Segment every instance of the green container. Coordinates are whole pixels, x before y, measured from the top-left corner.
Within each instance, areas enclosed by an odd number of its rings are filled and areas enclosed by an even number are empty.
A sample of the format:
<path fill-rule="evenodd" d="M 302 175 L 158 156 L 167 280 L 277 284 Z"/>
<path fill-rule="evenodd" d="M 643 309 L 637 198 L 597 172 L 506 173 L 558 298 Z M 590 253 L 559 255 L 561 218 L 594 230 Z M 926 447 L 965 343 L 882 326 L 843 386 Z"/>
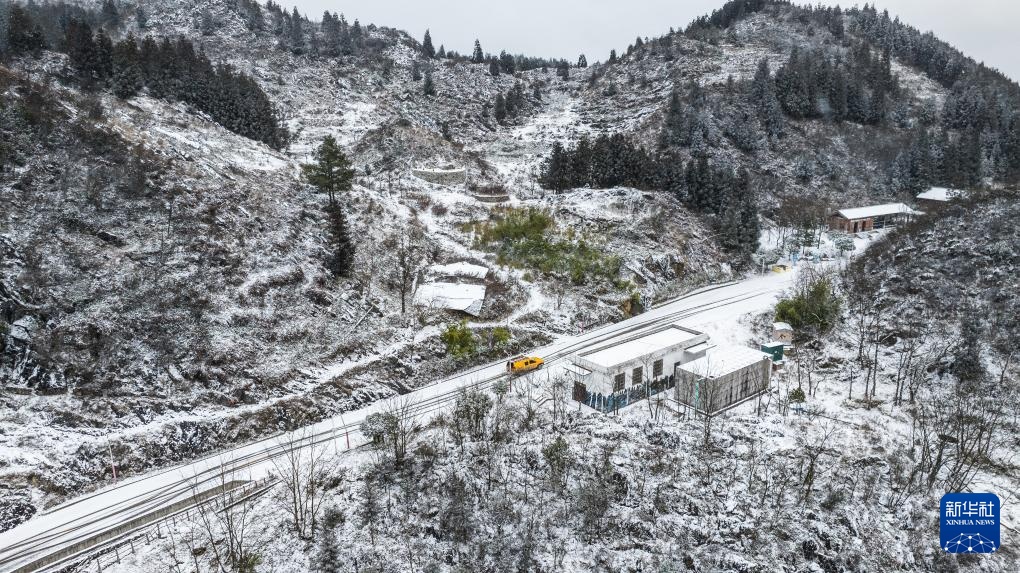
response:
<path fill-rule="evenodd" d="M 780 342 L 771 342 L 769 343 L 765 343 L 761 345 L 761 351 L 770 355 L 771 358 L 774 363 L 781 362 L 784 358 L 784 344 Z"/>

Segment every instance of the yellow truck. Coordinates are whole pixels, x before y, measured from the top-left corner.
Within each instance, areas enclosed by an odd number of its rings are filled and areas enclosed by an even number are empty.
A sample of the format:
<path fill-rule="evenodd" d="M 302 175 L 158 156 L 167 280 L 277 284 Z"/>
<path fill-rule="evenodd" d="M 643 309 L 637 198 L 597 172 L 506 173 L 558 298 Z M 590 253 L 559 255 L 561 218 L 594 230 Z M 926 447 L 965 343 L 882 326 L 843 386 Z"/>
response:
<path fill-rule="evenodd" d="M 540 369 L 544 364 L 544 360 L 539 357 L 518 357 L 507 362 L 506 369 L 509 374 L 516 376 Z"/>

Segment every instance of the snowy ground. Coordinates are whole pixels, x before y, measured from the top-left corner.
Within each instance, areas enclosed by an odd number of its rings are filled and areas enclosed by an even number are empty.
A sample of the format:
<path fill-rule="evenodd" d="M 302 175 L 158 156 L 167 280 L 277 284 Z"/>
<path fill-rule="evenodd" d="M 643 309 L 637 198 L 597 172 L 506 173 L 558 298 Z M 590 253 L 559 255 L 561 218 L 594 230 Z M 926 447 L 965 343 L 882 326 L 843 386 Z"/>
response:
<path fill-rule="evenodd" d="M 611 69 L 599 89 L 583 92 L 584 72 L 548 91 L 537 113 L 513 127 L 479 127 L 473 114 L 490 100 L 494 89 L 506 90 L 517 78 L 490 78 L 482 66 L 442 66 L 435 75 L 443 97 L 424 101 L 412 95 L 420 89 L 398 70 L 399 81 L 377 94 L 377 74 L 346 68 L 340 70 L 275 51 L 254 65 L 241 58 L 236 63 L 262 79 L 292 113 L 286 121 L 297 137 L 288 154 L 276 153 L 226 133 L 202 119 L 187 123 L 188 110 L 142 97 L 125 106 L 109 100 L 110 124 L 129 139 L 193 168 L 211 190 L 237 185 L 238 195 L 210 196 L 237 209 L 228 216 L 274 231 L 244 279 L 224 292 L 249 293 L 288 276 L 308 272 L 301 258 L 315 252 L 315 242 L 280 225 L 301 220 L 315 204 L 296 192 L 298 167 L 324 135 L 333 135 L 356 154 L 359 169 L 386 156 L 455 159 L 477 177 L 476 157 L 494 168 L 491 178 L 506 185 L 513 204 L 553 209 L 567 226 L 605 238 L 622 229 L 622 235 L 606 243 L 640 274 L 666 252 L 714 277 L 730 276 L 722 266 L 701 223 L 672 206 L 671 221 L 692 234 L 645 234 L 663 215 L 659 201 L 633 189 L 577 190 L 545 198 L 534 178 L 553 141 L 568 143 L 611 127 L 652 137 L 662 102 L 678 80 L 655 58 L 627 68 L 651 77 L 651 86 L 625 79 L 621 71 Z M 384 289 L 364 306 L 376 305 L 390 315 L 376 318 L 352 296 L 332 302 L 327 314 L 303 300 L 317 278 L 310 272 L 298 283 L 269 293 L 268 302 L 249 308 L 231 302 L 214 322 L 225 323 L 274 319 L 291 305 L 301 320 L 280 327 L 281 334 L 331 347 L 329 353 L 294 352 L 264 357 L 274 371 L 292 370 L 296 376 L 250 405 L 203 403 L 183 411 L 136 409 L 124 417 L 129 427 L 66 427 L 36 413 L 47 399 L 33 396 L 3 420 L 9 429 L 0 440 L 0 456 L 5 472 L 27 474 L 52 464 L 52 454 L 70 454 L 83 442 L 98 444 L 156 436 L 168 425 L 257 416 L 368 366 L 398 361 L 402 350 L 438 337 L 436 324 L 408 326 L 391 312 L 400 303 Z M 524 289 L 515 306 L 503 316 L 470 322 L 472 327 L 525 323 L 536 329 L 577 332 L 580 308 L 603 303 L 587 292 L 569 293 L 564 302 L 539 279 L 493 263 L 491 254 L 476 250 L 459 225 L 486 216 L 489 208 L 457 188 L 444 188 L 405 175 L 388 175 L 363 178 L 355 193 L 362 252 L 387 256 L 376 221 L 420 221 L 439 260 L 431 261 L 455 275 L 466 266 L 460 261 L 484 262 L 475 279 L 490 273 L 500 284 Z M 24 541 L 40 552 L 188 495 L 195 478 L 212 481 L 219 465 L 237 466 L 246 479 L 268 475 L 274 468 L 268 457 L 281 448 L 279 435 L 198 462 L 136 477 L 59 506 L 0 536 L 0 569 L 29 554 Z M 630 321 L 561 338 L 535 352 L 551 358 L 545 375 L 556 376 L 564 359 L 582 345 L 632 326 L 674 322 L 709 333 L 715 343 L 747 345 L 757 342 L 749 317 L 768 310 L 781 290 L 795 281 L 796 273 L 769 274 L 653 309 Z M 834 375 L 808 401 L 815 415 L 851 427 L 888 427 L 895 438 L 909 434 L 908 415 L 884 406 L 864 411 L 845 401 L 844 390 Z M 731 74 L 747 78 L 767 50 L 753 43 L 710 52 L 689 75 L 708 84 L 723 84 Z M 499 362 L 478 367 L 411 394 L 425 417 L 441 412 L 457 389 L 469 384 L 488 385 L 502 370 Z M 338 443 L 358 443 L 357 424 L 366 415 L 385 406 L 381 403 L 327 420 L 305 430 Z M 775 436 L 775 451 L 793 448 L 803 424 L 774 416 L 760 425 Z M 906 86 L 928 101 L 941 101 L 941 89 L 897 64 Z M 805 259 L 815 254 L 845 263 L 829 234 L 823 234 L 819 247 L 802 249 Z M 337 350 L 349 341 L 347 329 L 366 316 L 369 320 L 357 323 L 371 341 L 351 352 Z M 121 563 L 119 571 L 166 569 L 169 564 L 142 558 Z M 763 236 L 762 249 L 775 251 L 792 230 L 768 229 Z M 439 120 L 453 117 L 458 148 L 437 135 Z M 732 412 L 733 427 L 755 424 L 748 404 Z M 881 239 L 881 232 L 854 237 L 855 252 Z M 401 45 L 387 52 L 402 66 L 409 64 L 409 47 Z M 862 449 L 868 439 L 885 445 L 884 436 L 851 436 L 849 447 Z M 757 17 L 740 28 L 750 38 L 766 31 Z M 239 344 L 245 337 L 228 331 L 215 338 L 218 345 Z M 676 284 L 674 277 L 645 288 L 657 296 Z M 643 408 L 625 411 L 624 422 L 645 423 Z M 621 98 L 601 97 L 607 81 L 621 87 Z M 252 214 L 249 195 L 272 207 Z M 779 377 L 775 399 L 786 395 L 790 382 Z M 548 79 L 535 71 L 519 76 L 527 83 Z M 165 24 L 181 33 L 190 30 L 188 20 Z M 1003 490 L 1016 486 L 998 478 L 992 489 Z M 308 243 L 294 256 L 294 236 Z M 366 460 L 357 452 L 347 458 L 352 466 Z M 288 570 L 283 556 L 275 555 L 277 570 Z M 384 277 L 358 277 L 377 286 Z M 180 370 L 170 365 L 170 379 L 180 379 Z M 1013 511 L 1006 519 L 1015 528 L 1019 516 Z M 375 379 L 359 389 L 379 389 Z M 283 291 L 294 291 L 296 300 L 283 297 Z M 290 201 L 302 208 L 279 209 Z M 226 53 L 245 54 L 228 45 Z"/>
<path fill-rule="evenodd" d="M 272 458 L 289 438 L 277 436 L 190 464 L 133 478 L 56 507 L 10 531 L 0 534 L 0 566 L 4 571 L 43 555 L 52 549 L 115 527 L 130 517 L 144 514 L 191 495 L 196 482 L 202 484 L 199 488 L 211 487 L 224 468 L 252 479 L 262 479 L 274 470 Z M 766 275 L 719 288 L 711 289 L 653 309 L 633 319 L 591 331 L 575 337 L 564 337 L 548 347 L 536 349 L 535 353 L 547 358 L 550 368 L 542 376 L 555 375 L 557 366 L 579 349 L 599 341 L 604 341 L 636 326 L 647 327 L 679 320 L 714 328 L 719 332 L 734 325 L 726 319 L 766 309 L 774 304 L 777 294 L 790 285 L 793 273 Z M 463 373 L 406 396 L 420 408 L 419 415 L 425 419 L 443 410 L 462 387 L 469 385 L 487 386 L 502 375 L 504 364 L 500 361 Z M 367 408 L 325 421 L 300 431 L 299 435 L 331 436 L 346 445 L 348 438 L 355 446 L 363 441 L 357 429 L 359 422 L 371 413 L 387 406 L 378 402 Z M 693 317 L 712 316 L 711 320 Z"/>
<path fill-rule="evenodd" d="M 937 551 L 937 530 L 931 530 L 932 515 L 937 515 L 937 498 L 877 512 L 871 507 L 831 509 L 833 516 L 800 518 L 793 514 L 785 518 L 784 534 L 775 534 L 770 509 L 755 506 L 757 477 L 745 477 L 744 471 L 757 471 L 754 464 L 788 464 L 791 469 L 802 462 L 805 449 L 821 444 L 828 448 L 819 479 L 831 489 L 896 449 L 911 436 L 909 415 L 887 404 L 865 409 L 847 399 L 845 385 L 839 376 L 825 375 L 800 414 L 784 405 L 785 397 L 794 384 L 792 365 L 775 376 L 773 390 L 760 402 L 748 402 L 719 417 L 712 426 L 718 452 L 696 454 L 700 422 L 662 423 L 643 402 L 622 410 L 616 418 L 590 412 L 563 420 L 554 426 L 573 440 L 579 457 L 586 454 L 580 443 L 615 443 L 614 462 L 629 481 L 628 488 L 651 487 L 655 473 L 638 473 L 655 436 L 676 434 L 685 444 L 681 460 L 668 459 L 672 467 L 705 490 L 683 494 L 684 505 L 678 510 L 690 529 L 706 528 L 716 533 L 704 542 L 715 550 L 689 553 L 708 569 L 767 571 L 796 554 L 810 563 L 810 555 L 800 556 L 802 542 L 819 536 L 827 559 L 859 553 L 859 566 L 913 569 L 924 566 Z M 795 273 L 770 273 L 721 288 L 711 289 L 657 308 L 637 318 L 576 337 L 565 337 L 535 353 L 550 357 L 550 369 L 514 384 L 513 396 L 522 396 L 530 385 L 548 392 L 549 382 L 579 342 L 598 340 L 638 324 L 648 326 L 668 321 L 709 330 L 715 342 L 746 344 L 755 340 L 744 319 L 772 307 L 779 292 L 793 284 Z M 147 490 L 171 492 L 197 473 L 214 471 L 217 464 L 233 465 L 254 452 L 257 461 L 286 441 L 282 437 L 220 457 L 108 488 L 82 507 L 90 511 L 114 499 L 148 497 Z M 291 535 L 278 533 L 288 519 L 278 498 L 271 495 L 256 502 L 263 523 L 256 527 L 265 542 L 260 549 L 265 565 L 277 571 L 308 571 L 311 551 L 298 549 Z M 581 544 L 568 533 L 566 559 L 554 565 L 558 570 L 583 571 L 607 559 L 620 569 L 654 565 L 648 546 Z M 180 550 L 156 539 L 126 551 L 116 564 L 109 555 L 101 560 L 104 571 L 157 571 L 171 565 L 172 554 Z M 418 404 L 431 404 L 420 412 L 423 420 L 446 409 L 450 403 L 434 402 L 468 384 L 481 383 L 501 368 L 499 363 L 450 379 L 411 396 Z M 362 559 L 392 552 L 382 562 L 399 562 L 400 548 L 386 540 L 370 542 L 356 521 L 341 527 L 348 551 Z M 362 450 L 346 454 L 343 461 L 354 477 L 335 500 L 346 514 L 356 514 L 358 476 L 377 460 L 378 454 Z M 1015 544 L 1020 512 L 1010 492 L 1013 483 L 981 475 L 973 486 L 999 492 L 1004 498 L 1004 544 Z M 356 430 L 345 431 L 375 407 L 318 425 L 312 432 L 325 434 L 338 452 L 361 440 Z M 718 464 L 752 464 L 734 475 L 720 475 L 699 463 L 698 456 L 712 455 Z M 67 506 L 30 523 L 49 527 L 83 509 Z M 273 464 L 263 459 L 237 473 L 255 479 L 274 472 Z M 550 438 L 534 431 L 520 434 L 519 447 L 546 447 Z M 741 545 L 739 532 L 748 526 L 772 532 L 750 546 Z M 670 511 L 661 518 L 659 544 L 676 543 Z M 983 571 L 1009 571 L 1009 554 L 984 561 Z M 896 496 L 879 482 L 877 495 L 885 501 Z M 868 539 L 886 542 L 880 552 L 866 548 Z M 627 523 L 633 519 L 625 503 L 618 518 Z M 195 520 L 181 524 L 179 532 L 195 531 Z M 852 534 L 830 541 L 845 524 Z M 0 536 L 0 543 L 8 544 L 13 536 Z M 539 560 L 556 558 L 540 552 Z M 13 531 L 25 536 L 30 527 Z M 723 547 L 740 550 L 727 555 Z"/>

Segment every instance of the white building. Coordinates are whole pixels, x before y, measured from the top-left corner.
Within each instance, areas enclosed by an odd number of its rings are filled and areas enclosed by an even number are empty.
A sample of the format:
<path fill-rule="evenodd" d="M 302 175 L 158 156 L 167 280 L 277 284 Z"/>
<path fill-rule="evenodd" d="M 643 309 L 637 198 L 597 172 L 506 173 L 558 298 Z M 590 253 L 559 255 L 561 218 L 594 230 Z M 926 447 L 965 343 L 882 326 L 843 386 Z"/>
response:
<path fill-rule="evenodd" d="M 486 285 L 482 283 L 490 271 L 486 267 L 461 261 L 444 265 L 434 265 L 428 268 L 428 282 L 418 286 L 413 299 L 416 305 L 434 309 L 444 309 L 463 312 L 476 317 L 481 314 L 486 294 Z"/>
<path fill-rule="evenodd" d="M 703 356 L 708 348 L 709 335 L 672 324 L 654 331 L 643 333 L 575 355 L 567 369 L 574 377 L 574 398 L 579 401 L 596 403 L 600 397 L 623 393 L 629 389 L 637 388 L 646 393 L 648 384 L 655 384 L 657 392 L 667 385 L 672 386 L 672 376 L 677 366 Z"/>
<path fill-rule="evenodd" d="M 703 413 L 714 414 L 754 397 L 768 389 L 770 381 L 772 362 L 768 354 L 750 348 L 738 346 L 722 346 L 713 348 L 701 358 L 678 366 L 676 374 L 677 399 Z"/>
<path fill-rule="evenodd" d="M 414 297 L 415 304 L 434 309 L 443 309 L 459 311 L 474 316 L 480 316 L 486 293 L 486 285 L 438 282 L 420 285 Z"/>
<path fill-rule="evenodd" d="M 962 190 L 940 187 L 933 187 L 917 195 L 916 199 L 919 206 L 930 211 L 936 211 L 943 208 L 951 201 L 965 197 L 966 192 Z"/>
<path fill-rule="evenodd" d="M 894 226 L 899 223 L 910 220 L 919 213 L 903 203 L 893 203 L 863 207 L 842 209 L 831 214 L 829 218 L 830 229 L 847 233 L 865 232 Z"/>

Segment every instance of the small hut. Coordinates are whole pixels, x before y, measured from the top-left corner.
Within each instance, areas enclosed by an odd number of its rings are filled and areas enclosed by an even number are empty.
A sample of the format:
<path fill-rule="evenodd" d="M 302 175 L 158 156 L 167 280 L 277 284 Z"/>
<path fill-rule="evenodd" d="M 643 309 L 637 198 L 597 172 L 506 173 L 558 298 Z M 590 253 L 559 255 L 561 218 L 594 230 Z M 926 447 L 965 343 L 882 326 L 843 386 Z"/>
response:
<path fill-rule="evenodd" d="M 773 325 L 773 335 L 772 337 L 774 341 L 782 343 L 785 345 L 789 345 L 793 344 L 794 338 L 794 329 L 789 323 L 783 322 L 775 322 Z"/>

